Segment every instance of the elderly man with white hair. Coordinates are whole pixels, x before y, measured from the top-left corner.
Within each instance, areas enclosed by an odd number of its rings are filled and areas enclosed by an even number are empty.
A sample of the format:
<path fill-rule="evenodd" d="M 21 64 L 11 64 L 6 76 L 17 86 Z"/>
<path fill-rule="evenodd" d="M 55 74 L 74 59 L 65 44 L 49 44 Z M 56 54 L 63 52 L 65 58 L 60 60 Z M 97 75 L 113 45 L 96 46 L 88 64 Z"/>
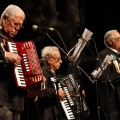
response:
<path fill-rule="evenodd" d="M 105 49 L 100 52 L 98 57 L 99 61 L 97 62 L 102 63 L 106 56 L 111 56 L 113 60 L 111 62 L 105 70 L 103 70 L 103 72 L 101 76 L 98 81 L 98 86 L 99 94 L 101 109 L 103 112 L 105 117 L 106 118 L 101 120 L 120 120 L 120 67 L 119 69 L 120 61 L 120 33 L 116 30 L 110 30 L 106 32 L 104 36 L 104 43 L 106 47 Z"/>
<path fill-rule="evenodd" d="M 7 41 L 13 41 L 13 38 L 16 36 L 22 25 L 24 20 L 25 20 L 25 14 L 21 8 L 15 5 L 10 4 L 5 10 L 4 10 L 1 16 L 0 23 L 0 120 L 20 120 L 20 115 L 22 110 L 23 112 L 24 108 L 24 97 L 25 91 L 19 88 L 17 88 L 14 78 L 13 69 L 14 71 L 14 66 L 18 66 L 21 62 L 21 57 L 17 54 L 12 52 L 8 52 L 6 48 L 7 48 Z"/>

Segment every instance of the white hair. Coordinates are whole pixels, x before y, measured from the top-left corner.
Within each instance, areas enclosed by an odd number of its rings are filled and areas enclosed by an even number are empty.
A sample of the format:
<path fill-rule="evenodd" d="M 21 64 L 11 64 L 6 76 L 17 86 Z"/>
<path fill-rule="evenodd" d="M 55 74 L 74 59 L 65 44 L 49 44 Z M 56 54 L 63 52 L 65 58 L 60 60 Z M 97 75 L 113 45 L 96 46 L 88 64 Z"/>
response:
<path fill-rule="evenodd" d="M 15 5 L 11 4 L 3 11 L 2 15 L 1 13 L 0 24 L 1 27 L 2 23 L 2 19 L 5 14 L 9 19 L 14 17 L 15 16 L 22 16 L 24 20 L 25 18 L 25 14 L 23 10 L 19 7 Z"/>
<path fill-rule="evenodd" d="M 109 32 L 108 30 L 104 36 L 104 42 L 105 46 L 109 46 L 109 44 L 108 40 L 110 39 L 114 41 L 115 40 L 111 38 L 114 38 L 114 33 L 119 32 L 116 30 L 109 30 Z"/>
<path fill-rule="evenodd" d="M 48 47 L 44 47 L 41 51 L 41 55 L 43 60 L 45 60 L 49 57 L 52 56 L 54 51 L 59 51 L 58 47 L 54 46 L 46 46 Z"/>

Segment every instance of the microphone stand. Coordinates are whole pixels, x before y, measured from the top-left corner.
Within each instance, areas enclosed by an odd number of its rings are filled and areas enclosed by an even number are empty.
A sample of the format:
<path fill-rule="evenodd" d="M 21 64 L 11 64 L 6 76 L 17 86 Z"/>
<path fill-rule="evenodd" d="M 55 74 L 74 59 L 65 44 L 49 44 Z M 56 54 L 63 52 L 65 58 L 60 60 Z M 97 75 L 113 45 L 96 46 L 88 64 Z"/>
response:
<path fill-rule="evenodd" d="M 54 29 L 57 33 L 61 40 L 67 52 L 68 52 L 68 50 L 60 34 L 56 29 Z"/>
<path fill-rule="evenodd" d="M 52 40 L 52 42 L 63 52 L 66 56 L 67 53 L 54 41 L 56 40 L 53 40 L 47 32 L 44 33 L 47 35 L 50 40 Z"/>
<path fill-rule="evenodd" d="M 77 120 L 83 120 L 84 118 L 84 114 L 83 116 L 84 111 L 83 104 L 83 100 L 82 89 L 82 80 L 80 81 L 80 85 L 81 87 L 79 88 L 78 89 L 79 94 L 80 93 L 79 97 L 80 109 L 79 119 Z M 81 72 L 78 66 L 77 64 L 77 67 L 79 72 L 80 80 L 81 78 Z"/>
<path fill-rule="evenodd" d="M 71 59 L 69 55 L 72 50 L 81 43 L 79 42 L 69 51 L 68 54 L 52 39 L 46 31 L 45 33 L 48 37 L 49 39 L 52 40 L 52 42 L 67 56 L 67 59 L 71 62 L 72 61 L 73 62 L 74 61 L 74 63 L 76 62 L 74 60 Z M 79 91 L 81 98 L 79 99 L 80 100 L 80 114 L 78 115 L 78 118 L 79 120 L 83 120 L 84 116 L 83 116 L 83 98 L 82 98 L 82 82 L 80 84 L 81 87 L 79 88 Z M 84 74 L 87 75 L 88 78 L 93 83 L 95 82 L 87 74 L 82 68 L 77 65 L 77 67 L 79 71 L 79 73 L 81 77 L 81 73 L 80 70 L 82 70 Z M 82 40 L 83 40 L 88 43 L 87 41 L 82 38 Z M 63 42 L 63 41 L 62 41 Z M 84 42 L 83 42 L 84 43 Z M 76 56 L 75 56 L 76 57 Z M 82 81 L 82 80 L 81 81 Z M 77 92 L 78 92 L 78 91 Z"/>
<path fill-rule="evenodd" d="M 108 101 L 108 105 L 107 118 L 106 120 L 110 120 L 110 103 L 109 94 L 108 90 L 109 92 L 108 88 L 109 90 L 108 86 L 108 82 L 110 86 L 114 91 L 115 88 L 110 79 L 108 74 L 103 73 L 105 71 L 103 70 L 107 69 L 103 67 L 107 65 L 101 66 L 100 62 L 101 63 L 100 57 L 99 60 L 100 68 L 101 70 L 97 76 L 94 78 L 96 82 L 96 86 L 97 96 L 97 103 L 98 107 L 97 105 L 98 112 L 98 116 L 99 120 L 100 120 L 100 107 L 98 103 L 99 103 L 98 100 L 98 93 L 99 95 L 98 90 L 98 81 L 97 83 L 98 80 L 97 79 L 101 76 L 99 75 L 103 75 L 103 79 L 105 79 L 104 83 L 105 81 L 106 91 Z M 101 74 L 100 72 L 102 72 Z M 101 79 L 102 79 L 102 78 L 101 77 Z"/>
<path fill-rule="evenodd" d="M 92 84 L 96 83 L 96 88 L 97 100 L 97 104 L 98 116 L 98 120 L 100 120 L 100 107 L 98 97 L 99 99 L 98 94 L 97 81 L 95 77 L 93 80 L 92 76 L 89 76 L 80 66 L 76 66 L 87 76 L 88 79 Z"/>
<path fill-rule="evenodd" d="M 108 106 L 107 116 L 106 120 L 110 120 L 110 103 L 109 90 L 108 91 L 109 87 L 108 89 L 108 83 L 113 90 L 115 89 L 115 88 L 111 81 L 109 77 L 109 75 L 105 74 L 103 74 L 103 77 L 105 77 L 105 82 L 104 80 L 106 87 L 106 91 L 108 104 L 107 102 L 108 105 L 107 108 Z"/>
<path fill-rule="evenodd" d="M 94 84 L 95 82 L 95 80 L 92 80 L 90 76 L 79 66 L 77 65 L 78 68 L 86 75 L 90 82 Z"/>
<path fill-rule="evenodd" d="M 110 112 L 109 114 L 110 110 L 110 107 L 109 102 L 110 102 L 109 98 L 108 87 L 107 82 L 110 80 L 107 74 L 106 76 L 106 80 L 104 81 L 106 86 L 107 95 L 108 101 L 108 106 L 107 119 L 105 120 L 110 120 Z M 96 84 L 96 88 L 97 100 L 97 104 L 98 116 L 98 120 L 100 120 L 100 110 L 101 108 L 99 104 L 99 98 L 98 85 L 99 84 L 97 78 L 95 78 Z M 114 86 L 112 86 L 113 88 L 114 90 Z M 105 73 L 104 76 L 105 78 Z"/>
<path fill-rule="evenodd" d="M 84 120 L 84 112 L 83 101 L 82 88 L 82 80 L 80 84 L 81 87 L 79 88 L 80 96 L 80 109 L 81 107 L 80 112 L 81 112 L 80 115 L 80 120 Z M 96 82 L 89 77 L 91 76 L 88 76 L 88 75 L 78 64 L 77 67 L 79 71 L 80 74 L 81 72 L 81 71 L 85 74 L 90 81 L 91 82 L 94 84 Z"/>

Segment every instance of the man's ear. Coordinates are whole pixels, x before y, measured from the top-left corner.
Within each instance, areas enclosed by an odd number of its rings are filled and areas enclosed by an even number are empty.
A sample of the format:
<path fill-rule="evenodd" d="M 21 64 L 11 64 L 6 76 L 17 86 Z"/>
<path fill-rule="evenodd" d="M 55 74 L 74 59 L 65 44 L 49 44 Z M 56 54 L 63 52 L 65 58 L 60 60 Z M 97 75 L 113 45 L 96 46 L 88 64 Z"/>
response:
<path fill-rule="evenodd" d="M 108 39 L 109 46 L 110 45 L 112 45 L 113 41 L 110 39 Z"/>
<path fill-rule="evenodd" d="M 5 23 L 8 18 L 5 14 L 2 18 L 2 22 Z"/>
<path fill-rule="evenodd" d="M 49 64 L 50 62 L 50 58 L 48 56 L 47 60 Z"/>

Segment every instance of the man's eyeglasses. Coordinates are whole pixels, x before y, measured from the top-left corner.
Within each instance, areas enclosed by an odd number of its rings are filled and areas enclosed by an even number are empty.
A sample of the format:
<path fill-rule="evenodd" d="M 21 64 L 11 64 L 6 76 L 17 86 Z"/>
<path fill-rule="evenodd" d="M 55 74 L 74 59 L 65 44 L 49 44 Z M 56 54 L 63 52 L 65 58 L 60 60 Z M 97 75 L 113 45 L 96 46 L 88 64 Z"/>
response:
<path fill-rule="evenodd" d="M 61 56 L 60 58 L 50 57 L 51 58 L 55 59 L 56 61 L 60 61 L 61 60 Z"/>
<path fill-rule="evenodd" d="M 116 38 L 111 38 L 113 39 L 120 40 L 120 37 Z"/>
<path fill-rule="evenodd" d="M 16 21 L 7 19 L 13 26 L 21 28 L 23 27 L 22 24 Z"/>

